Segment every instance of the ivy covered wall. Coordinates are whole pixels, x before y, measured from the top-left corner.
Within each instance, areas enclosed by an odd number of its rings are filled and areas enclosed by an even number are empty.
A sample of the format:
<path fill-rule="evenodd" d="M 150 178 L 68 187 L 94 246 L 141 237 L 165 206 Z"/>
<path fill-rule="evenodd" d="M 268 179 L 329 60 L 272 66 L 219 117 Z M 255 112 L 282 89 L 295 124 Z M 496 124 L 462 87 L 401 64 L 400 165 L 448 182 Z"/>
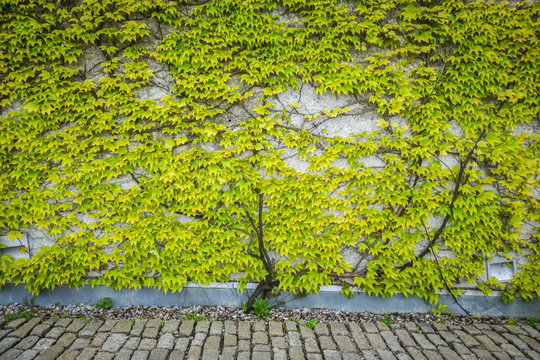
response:
<path fill-rule="evenodd" d="M 0 256 L 0 284 L 23 282 L 32 293 L 64 284 L 75 286 L 104 284 L 113 288 L 155 287 L 176 292 L 188 281 L 204 284 L 217 281 L 259 282 L 255 295 L 282 290 L 303 294 L 317 291 L 321 285 L 340 283 L 346 296 L 354 285 L 371 294 L 387 296 L 399 292 L 420 297 L 436 305 L 438 291 L 447 290 L 458 296 L 464 282 L 487 293 L 501 289 L 509 301 L 519 294 L 528 300 L 540 294 L 540 251 L 538 243 L 540 45 L 537 2 L 370 0 L 340 2 L 328 0 L 170 1 L 150 0 L 27 1 L 7 0 L 0 5 L 0 232 L 9 240 L 29 237 L 29 256 L 17 260 L 6 254 Z M 485 263 L 495 256 L 518 260 L 519 271 L 509 283 L 487 276 Z"/>

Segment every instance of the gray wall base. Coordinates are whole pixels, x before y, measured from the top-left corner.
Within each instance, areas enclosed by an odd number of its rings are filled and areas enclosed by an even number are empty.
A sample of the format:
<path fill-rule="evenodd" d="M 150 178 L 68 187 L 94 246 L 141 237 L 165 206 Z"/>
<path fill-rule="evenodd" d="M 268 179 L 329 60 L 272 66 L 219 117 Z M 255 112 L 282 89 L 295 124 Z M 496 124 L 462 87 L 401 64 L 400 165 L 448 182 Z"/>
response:
<path fill-rule="evenodd" d="M 165 293 L 157 289 L 147 288 L 137 290 L 125 289 L 116 291 L 104 286 L 73 288 L 63 286 L 50 290 L 45 290 L 33 299 L 36 305 L 48 305 L 59 303 L 64 305 L 81 303 L 88 304 L 94 304 L 101 298 L 110 297 L 116 306 L 144 305 L 151 306 L 185 306 L 202 305 L 243 306 L 254 287 L 250 285 L 245 292 L 238 292 L 235 282 L 228 284 L 216 284 L 203 287 L 193 284 L 188 284 L 181 292 Z M 416 297 L 405 298 L 401 293 L 388 298 L 369 296 L 362 292 L 356 292 L 354 298 L 348 299 L 340 294 L 340 289 L 336 286 L 330 286 L 315 294 L 297 298 L 292 294 L 279 295 L 276 299 L 280 306 L 292 308 L 326 308 L 345 311 L 358 312 L 370 312 L 379 314 L 399 312 L 418 312 L 423 313 L 430 312 L 432 307 L 424 301 Z M 510 304 L 503 304 L 501 296 L 491 296 L 487 297 L 476 291 L 469 291 L 459 298 L 460 304 L 472 314 L 518 317 L 537 316 L 536 312 L 540 307 L 540 303 L 537 299 L 528 303 L 519 298 Z M 10 303 L 22 303 L 33 296 L 21 285 L 7 285 L 0 289 L 0 305 L 6 305 Z M 458 314 L 464 313 L 448 294 L 440 294 L 440 301 L 448 305 L 448 310 Z"/>

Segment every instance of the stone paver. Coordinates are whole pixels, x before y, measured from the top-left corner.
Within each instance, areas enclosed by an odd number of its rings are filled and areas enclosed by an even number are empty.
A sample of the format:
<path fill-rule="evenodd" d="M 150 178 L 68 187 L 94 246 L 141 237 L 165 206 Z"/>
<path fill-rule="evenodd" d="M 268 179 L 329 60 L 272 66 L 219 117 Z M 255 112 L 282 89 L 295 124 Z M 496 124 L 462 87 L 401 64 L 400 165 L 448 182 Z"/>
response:
<path fill-rule="evenodd" d="M 250 359 L 257 360 L 338 360 L 374 359 L 381 360 L 496 359 L 500 360 L 517 359 L 540 359 L 540 333 L 537 328 L 529 326 L 501 326 L 484 324 L 460 325 L 402 323 L 386 325 L 382 322 L 318 322 L 313 329 L 306 327 L 303 322 L 287 321 L 203 321 L 196 323 L 192 320 L 128 319 L 114 320 L 62 319 L 55 322 L 51 320 L 34 319 L 5 323 L 0 316 L 0 359 L 5 360 L 130 360 L 183 360 L 187 359 L 218 360 Z"/>

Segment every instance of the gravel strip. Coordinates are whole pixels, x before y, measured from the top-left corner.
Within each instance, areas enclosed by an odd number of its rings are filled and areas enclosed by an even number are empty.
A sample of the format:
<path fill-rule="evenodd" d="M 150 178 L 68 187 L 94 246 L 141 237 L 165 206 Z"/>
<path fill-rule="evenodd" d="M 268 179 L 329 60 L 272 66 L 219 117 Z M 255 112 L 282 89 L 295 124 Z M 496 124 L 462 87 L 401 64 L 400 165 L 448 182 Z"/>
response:
<path fill-rule="evenodd" d="M 242 308 L 238 307 L 209 306 L 171 307 L 145 306 L 113 307 L 108 310 L 96 310 L 93 305 L 81 304 L 75 305 L 63 305 L 33 306 L 31 311 L 43 319 L 68 317 L 72 318 L 105 319 L 147 318 L 167 320 L 174 319 L 183 319 L 194 314 L 202 316 L 207 319 L 218 320 L 258 320 L 254 314 L 246 314 Z M 395 313 L 382 315 L 366 312 L 351 312 L 319 308 L 272 308 L 267 320 L 302 322 L 306 320 L 317 319 L 322 322 L 346 322 L 350 321 L 357 322 L 362 321 L 375 323 L 385 319 L 390 315 L 390 323 L 403 325 L 407 322 L 433 324 L 456 325 L 484 324 L 495 325 L 504 325 L 508 321 L 508 317 L 447 315 L 449 314 L 437 315 L 426 313 Z M 18 313 L 27 309 L 20 304 L 14 303 L 4 306 L 0 306 L 0 315 L 11 313 Z M 524 319 L 516 319 L 516 323 L 520 325 L 524 323 Z"/>

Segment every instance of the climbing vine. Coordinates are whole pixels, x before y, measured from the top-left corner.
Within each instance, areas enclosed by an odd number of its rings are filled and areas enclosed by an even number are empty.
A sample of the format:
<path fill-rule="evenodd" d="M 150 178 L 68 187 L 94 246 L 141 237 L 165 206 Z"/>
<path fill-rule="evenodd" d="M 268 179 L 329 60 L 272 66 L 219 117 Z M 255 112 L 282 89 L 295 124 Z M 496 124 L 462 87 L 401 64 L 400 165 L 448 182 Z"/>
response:
<path fill-rule="evenodd" d="M 273 0 L 187 2 L 104 0 L 69 1 L 9 0 L 0 4 L 0 107 L 0 231 L 11 240 L 34 228 L 44 232 L 55 242 L 36 251 L 26 260 L 0 256 L 0 284 L 23 282 L 32 293 L 58 286 L 106 285 L 115 288 L 155 287 L 178 292 L 187 281 L 205 284 L 237 278 L 241 288 L 253 280 L 259 284 L 247 305 L 249 311 L 255 298 L 276 291 L 315 293 L 322 286 L 338 282 L 348 297 L 354 285 L 373 295 L 414 294 L 436 305 L 441 289 L 459 296 L 464 282 L 487 293 L 501 289 L 509 302 L 519 295 L 528 300 L 540 295 L 540 252 L 538 241 L 540 47 L 538 17 L 540 8 L 536 2 L 387 1 Z M 495 255 L 527 258 L 511 282 L 485 277 L 485 263 Z M 315 89 L 315 97 L 334 96 L 344 104 L 317 111 L 302 100 L 308 89 Z M 375 116 L 364 129 L 343 134 L 335 129 L 362 122 L 369 113 Z"/>

